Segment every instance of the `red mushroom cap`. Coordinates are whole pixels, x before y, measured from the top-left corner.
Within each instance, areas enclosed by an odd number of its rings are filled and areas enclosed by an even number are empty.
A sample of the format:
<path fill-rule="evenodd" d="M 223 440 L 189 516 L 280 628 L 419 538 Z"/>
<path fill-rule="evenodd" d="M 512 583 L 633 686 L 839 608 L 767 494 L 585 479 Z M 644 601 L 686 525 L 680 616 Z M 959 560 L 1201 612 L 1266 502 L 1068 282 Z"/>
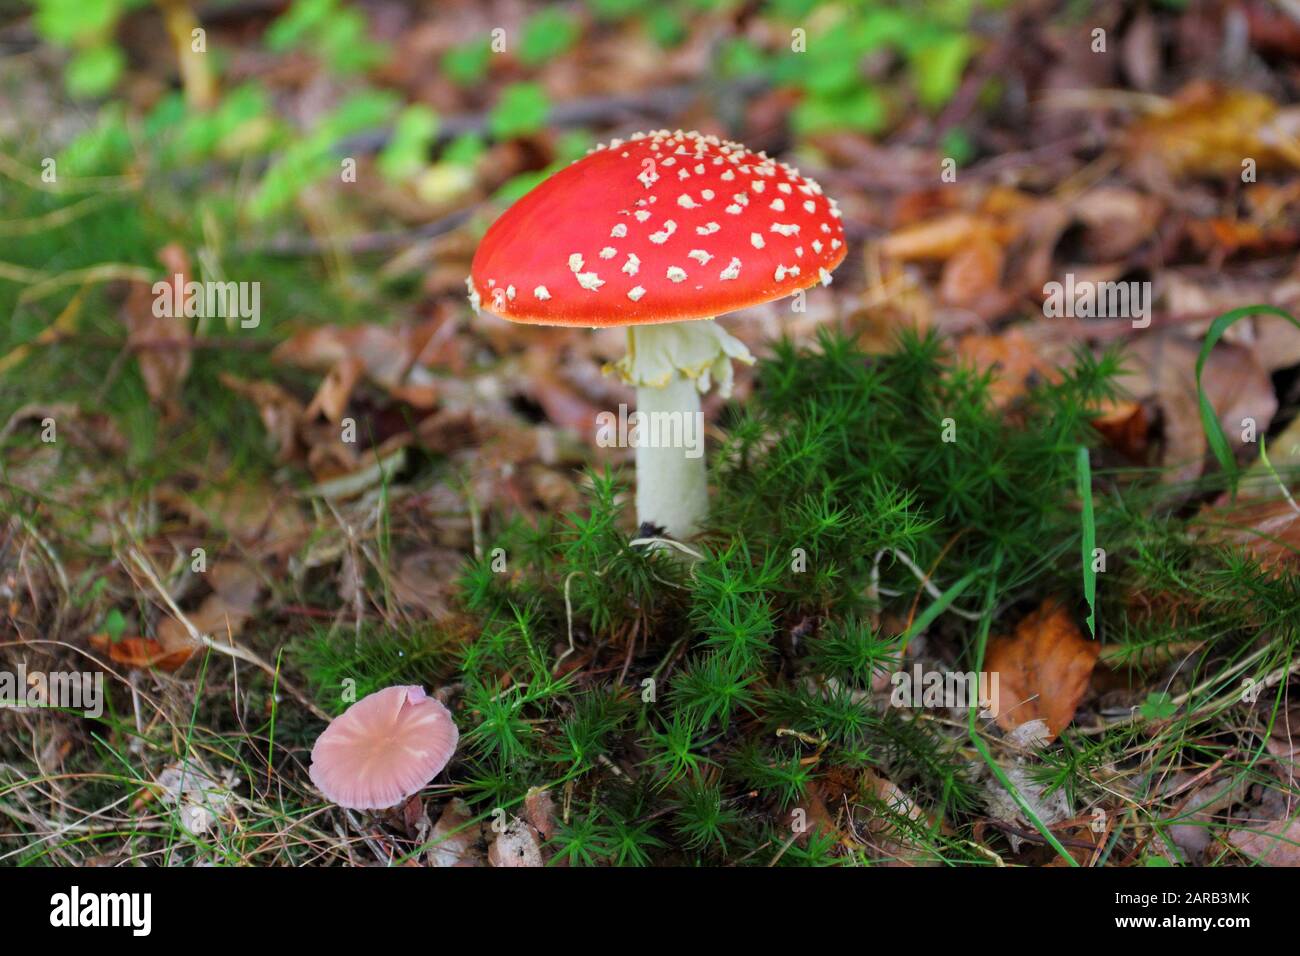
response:
<path fill-rule="evenodd" d="M 828 279 L 847 252 L 839 211 L 820 186 L 791 167 L 732 142 L 681 130 L 640 134 L 602 146 L 539 185 L 509 208 L 488 230 L 474 258 L 468 283 L 472 304 L 512 321 L 551 325 L 612 326 L 708 318 L 779 298 Z"/>

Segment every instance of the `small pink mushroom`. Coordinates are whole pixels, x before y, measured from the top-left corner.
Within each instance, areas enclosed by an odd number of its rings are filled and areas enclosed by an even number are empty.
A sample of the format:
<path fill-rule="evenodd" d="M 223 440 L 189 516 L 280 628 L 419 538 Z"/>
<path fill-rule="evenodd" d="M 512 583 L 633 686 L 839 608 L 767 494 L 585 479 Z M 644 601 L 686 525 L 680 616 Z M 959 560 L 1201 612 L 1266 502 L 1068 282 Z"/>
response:
<path fill-rule="evenodd" d="M 348 809 L 381 809 L 395 806 L 427 785 L 447 765 L 458 744 L 458 731 L 447 709 L 418 686 L 392 686 L 363 697 L 332 721 L 314 744 L 309 774 L 313 783 L 331 802 Z"/>

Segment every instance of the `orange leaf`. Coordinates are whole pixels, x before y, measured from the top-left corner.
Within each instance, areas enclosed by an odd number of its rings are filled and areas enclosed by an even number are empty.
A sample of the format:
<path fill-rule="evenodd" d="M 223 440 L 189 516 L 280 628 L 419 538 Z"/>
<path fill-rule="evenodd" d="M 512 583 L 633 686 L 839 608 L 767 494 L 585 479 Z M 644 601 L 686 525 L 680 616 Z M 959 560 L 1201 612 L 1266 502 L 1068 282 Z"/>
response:
<path fill-rule="evenodd" d="M 1086 690 L 1100 651 L 1100 643 L 1083 638 L 1073 619 L 1058 602 L 1048 599 L 1035 611 L 1020 621 L 1012 636 L 994 638 L 989 643 L 984 666 L 989 673 L 998 675 L 999 699 L 996 718 L 1000 727 L 1007 731 L 1035 719 L 1044 719 L 1053 737 L 1072 721 L 1075 711 Z"/>
<path fill-rule="evenodd" d="M 111 660 L 129 667 L 144 669 L 153 667 L 170 672 L 177 670 L 192 657 L 193 649 L 183 649 L 170 652 L 157 641 L 142 637 L 124 637 L 114 643 L 106 634 L 95 634 L 90 637 L 91 645 L 101 652 L 107 652 Z"/>
<path fill-rule="evenodd" d="M 1136 401 L 1116 401 L 1105 403 L 1091 423 L 1104 438 L 1111 447 L 1133 460 L 1140 460 L 1145 450 L 1148 424 L 1143 406 Z"/>
<path fill-rule="evenodd" d="M 1032 384 L 1041 380 L 1051 381 L 1059 378 L 1059 371 L 1040 351 L 1036 343 L 1031 341 L 1020 328 L 1013 328 L 1000 335 L 969 334 L 963 337 L 957 344 L 957 355 L 982 372 L 993 368 L 997 373 L 990 385 L 990 394 L 998 408 L 1004 408 L 1027 391 Z"/>

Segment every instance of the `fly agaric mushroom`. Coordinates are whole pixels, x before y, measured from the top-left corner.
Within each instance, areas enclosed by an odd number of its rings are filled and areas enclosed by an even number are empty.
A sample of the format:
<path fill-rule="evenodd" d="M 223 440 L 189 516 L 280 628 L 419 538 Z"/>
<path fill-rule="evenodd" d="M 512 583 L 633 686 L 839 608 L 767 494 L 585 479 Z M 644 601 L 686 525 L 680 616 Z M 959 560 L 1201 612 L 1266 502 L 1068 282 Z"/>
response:
<path fill-rule="evenodd" d="M 517 201 L 489 228 L 475 256 L 467 282 L 471 304 L 514 322 L 547 325 L 628 327 L 628 352 L 611 370 L 637 389 L 637 410 L 662 435 L 654 413 L 668 413 L 679 437 L 700 412 L 700 397 L 715 379 L 724 398 L 731 393 L 733 359 L 753 363 L 747 348 L 713 321 L 714 316 L 777 299 L 822 282 L 847 254 L 839 210 L 819 185 L 789 166 L 735 143 L 693 132 L 662 130 L 614 140 L 555 174 Z M 706 466 L 703 456 L 682 447 L 654 447 L 641 440 L 636 447 L 637 517 L 683 539 L 698 530 L 707 512 Z"/>
<path fill-rule="evenodd" d="M 365 696 L 332 721 L 313 746 L 309 771 L 311 781 L 331 802 L 348 809 L 374 810 L 395 806 L 427 785 L 447 765 L 458 744 L 458 731 L 446 707 L 418 686 L 392 686 Z"/>

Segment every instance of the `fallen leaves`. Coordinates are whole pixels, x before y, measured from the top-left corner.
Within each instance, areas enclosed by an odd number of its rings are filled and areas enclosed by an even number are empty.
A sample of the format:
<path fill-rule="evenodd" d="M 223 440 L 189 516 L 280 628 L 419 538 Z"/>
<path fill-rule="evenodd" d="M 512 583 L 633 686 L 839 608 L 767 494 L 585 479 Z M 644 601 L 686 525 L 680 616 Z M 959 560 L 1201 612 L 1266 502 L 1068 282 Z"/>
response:
<path fill-rule="evenodd" d="M 525 820 L 515 817 L 509 822 L 492 843 L 488 851 L 488 861 L 494 867 L 540 867 L 544 865 L 535 830 Z"/>
<path fill-rule="evenodd" d="M 190 659 L 197 645 L 170 649 L 159 641 L 144 637 L 126 636 L 114 641 L 106 633 L 96 633 L 89 637 L 90 646 L 101 653 L 106 653 L 113 662 L 132 668 L 143 669 L 155 668 L 169 672 L 175 672 Z"/>
<path fill-rule="evenodd" d="M 957 343 L 957 355 L 981 371 L 991 371 L 995 373 L 990 385 L 990 394 L 996 406 L 1005 407 L 1035 384 L 1056 379 L 1060 374 L 1058 368 L 1044 356 L 1023 330 L 1017 327 L 998 335 L 971 334 L 962 337 Z"/>
<path fill-rule="evenodd" d="M 162 409 L 165 418 L 173 420 L 180 418 L 179 396 L 192 365 L 191 330 L 184 315 L 167 314 L 173 310 L 156 308 L 158 299 L 148 282 L 132 282 L 122 311 L 128 328 L 127 345 L 134 353 L 150 399 Z M 166 271 L 170 294 L 164 297 L 173 304 L 186 302 L 185 286 L 190 272 L 189 259 L 183 249 L 174 243 L 159 251 L 159 257 Z"/>
<path fill-rule="evenodd" d="M 1240 502 L 1207 508 L 1198 517 L 1197 522 L 1203 529 L 1206 539 L 1235 545 L 1255 559 L 1265 569 L 1294 568 L 1300 558 L 1300 510 L 1290 501 L 1281 498 L 1269 501 Z"/>
<path fill-rule="evenodd" d="M 1118 383 L 1137 402 L 1153 400 L 1161 413 L 1163 481 L 1173 484 L 1194 480 L 1204 470 L 1208 444 L 1200 417 L 1196 388 L 1195 369 L 1200 344 L 1180 336 L 1159 334 L 1139 337 L 1125 351 L 1125 370 Z M 1268 373 L 1249 349 L 1224 341 L 1217 345 L 1206 364 L 1201 383 L 1231 443 L 1241 448 L 1245 420 L 1249 419 L 1258 433 L 1266 431 L 1279 405 Z"/>
<path fill-rule="evenodd" d="M 231 641 L 240 634 L 255 611 L 264 589 L 257 572 L 242 562 L 222 561 L 214 564 L 209 573 L 213 592 L 204 599 L 196 610 L 185 613 L 186 620 L 201 634 L 208 636 L 220 643 Z M 180 653 L 187 649 L 194 650 L 196 646 L 185 623 L 173 617 L 161 620 L 157 629 L 159 643 L 170 652 Z"/>
<path fill-rule="evenodd" d="M 330 409 L 339 414 L 362 375 L 382 389 L 416 408 L 427 409 L 434 407 L 438 397 L 438 387 L 428 368 L 437 364 L 453 374 L 461 370 L 463 363 L 455 336 L 455 322 L 449 318 L 435 318 L 416 322 L 401 322 L 390 325 L 370 323 L 350 327 L 326 326 L 310 328 L 298 333 L 277 346 L 271 355 L 274 361 L 328 374 L 312 406 L 328 413 Z"/>
<path fill-rule="evenodd" d="M 1252 862 L 1270 866 L 1295 867 L 1300 866 L 1300 819 L 1284 819 L 1266 823 L 1254 829 L 1233 829 L 1228 836 L 1229 842 Z"/>
<path fill-rule="evenodd" d="M 185 516 L 194 526 L 225 534 L 253 558 L 283 557 L 296 551 L 310 535 L 311 528 L 294 498 L 260 481 L 247 480 L 224 487 L 206 487 L 201 494 L 188 494 L 169 487 L 160 489 L 157 496 L 162 504 Z"/>
<path fill-rule="evenodd" d="M 1010 729 L 1005 742 L 1019 751 L 1005 768 L 1006 774 L 1012 785 L 1038 820 L 1049 826 L 1068 820 L 1072 813 L 1067 795 L 1062 789 L 1049 787 L 1034 779 L 1030 766 L 1030 759 L 1056 736 L 1043 719 L 1035 717 L 1027 720 Z M 1006 823 L 1028 826 L 1029 822 L 1021 806 L 1011 795 L 1000 781 L 990 775 L 984 778 L 984 798 L 991 816 Z M 1019 849 L 1021 838 L 1014 833 L 1009 833 L 1009 841 L 1014 851 Z"/>
<path fill-rule="evenodd" d="M 1255 159 L 1261 169 L 1300 165 L 1300 145 L 1295 138 L 1296 110 L 1282 108 L 1266 95 L 1243 89 L 1221 89 L 1199 81 L 1184 88 L 1168 107 L 1136 122 L 1127 133 L 1126 148 L 1135 163 L 1157 161 L 1169 177 L 1241 175 L 1243 158 Z"/>
<path fill-rule="evenodd" d="M 1042 719 L 1048 729 L 1049 739 L 1055 738 L 1072 720 L 1076 709 L 1086 693 L 1090 677 L 1100 652 L 1100 643 L 1084 639 L 1069 612 L 1058 602 L 1048 598 L 1038 609 L 1021 620 L 1012 635 L 989 640 L 984 669 L 999 676 L 999 700 L 996 717 L 999 726 L 1006 732 L 1034 720 Z"/>

